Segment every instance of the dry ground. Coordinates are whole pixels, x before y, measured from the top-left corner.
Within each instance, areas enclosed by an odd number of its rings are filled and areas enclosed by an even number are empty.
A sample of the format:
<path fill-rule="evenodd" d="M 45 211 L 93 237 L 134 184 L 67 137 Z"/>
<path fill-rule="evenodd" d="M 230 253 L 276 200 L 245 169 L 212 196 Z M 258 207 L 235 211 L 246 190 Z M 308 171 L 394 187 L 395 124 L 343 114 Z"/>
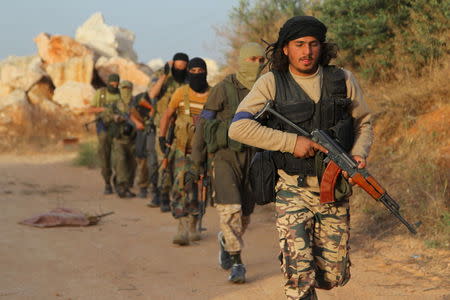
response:
<path fill-rule="evenodd" d="M 188 247 L 178 247 L 171 244 L 171 239 L 176 229 L 176 224 L 169 214 L 161 214 L 158 209 L 147 208 L 143 199 L 122 200 L 115 196 L 103 196 L 99 171 L 71 166 L 74 153 L 62 152 L 54 155 L 47 154 L 29 157 L 9 155 L 0 155 L 0 299 L 205 299 L 284 299 L 281 276 L 277 260 L 278 247 L 273 215 L 270 208 L 257 208 L 245 238 L 246 246 L 243 258 L 247 268 L 248 283 L 241 285 L 233 285 L 227 282 L 227 272 L 220 269 L 217 263 L 217 251 L 216 234 L 218 230 L 217 214 L 209 206 L 204 222 L 207 231 L 203 235 L 204 239 Z M 359 232 L 357 224 L 353 224 L 355 231 L 352 236 L 352 280 L 344 287 L 328 291 L 319 291 L 319 299 L 450 299 L 450 257 L 448 251 L 424 248 L 422 241 L 414 237 L 385 235 L 371 240 Z M 91 213 L 115 211 L 95 226 L 78 228 L 72 227 L 41 229 L 19 225 L 18 221 L 56 207 L 76 208 Z"/>

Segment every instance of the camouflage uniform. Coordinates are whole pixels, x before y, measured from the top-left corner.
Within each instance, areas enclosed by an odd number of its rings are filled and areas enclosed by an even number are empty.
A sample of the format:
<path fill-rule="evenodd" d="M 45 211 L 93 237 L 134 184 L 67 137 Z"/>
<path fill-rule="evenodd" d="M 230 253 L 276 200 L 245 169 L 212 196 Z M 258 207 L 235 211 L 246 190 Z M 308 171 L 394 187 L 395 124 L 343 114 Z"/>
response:
<path fill-rule="evenodd" d="M 157 127 L 156 132 L 159 132 L 159 125 L 161 116 L 164 115 L 171 97 L 177 88 L 178 88 L 185 83 L 178 83 L 170 74 L 164 84 L 161 90 L 160 95 L 157 100 L 156 109 L 155 120 L 154 122 Z M 174 156 L 173 154 L 169 155 L 168 165 L 166 169 L 160 168 L 158 172 L 158 189 L 161 196 L 161 200 L 164 201 L 165 197 L 168 197 L 171 189 L 173 180 L 174 164 L 173 160 Z M 155 147 L 158 164 L 160 166 L 164 156 L 160 149 L 157 145 L 159 145 L 158 137 L 156 134 L 155 139 Z"/>
<path fill-rule="evenodd" d="M 149 109 L 144 107 L 139 104 L 140 101 L 146 101 L 150 106 L 150 102 L 147 96 L 147 93 L 141 93 L 134 98 L 133 107 L 142 119 L 144 124 L 144 130 L 137 130 L 136 143 L 136 153 L 138 185 L 140 189 L 146 191 L 150 184 L 150 190 L 153 194 L 153 197 L 157 197 L 157 191 L 158 173 L 157 166 L 158 164 L 156 155 L 155 144 L 156 135 L 154 121 L 149 115 L 150 111 Z M 141 196 L 146 196 L 146 193 Z"/>
<path fill-rule="evenodd" d="M 119 122 L 116 122 L 113 134 L 113 165 L 115 172 L 115 182 L 119 196 L 120 196 L 132 187 L 136 168 L 136 163 L 134 155 L 135 149 L 134 141 L 135 135 L 135 130 L 128 121 L 123 120 Z M 128 115 L 131 98 L 131 94 L 132 84 L 128 80 L 120 83 L 121 94 L 123 98 L 116 104 L 115 108 L 123 115 Z"/>
<path fill-rule="evenodd" d="M 106 185 L 110 184 L 112 173 L 111 155 L 112 147 L 112 137 L 111 132 L 112 116 L 111 111 L 108 110 L 104 112 L 97 115 L 97 119 L 96 125 L 98 141 L 98 157 L 100 162 L 101 172 L 103 178 Z M 121 99 L 119 93 L 111 93 L 105 88 L 101 88 L 97 90 L 91 103 L 92 107 L 108 107 L 115 104 Z"/>
<path fill-rule="evenodd" d="M 239 253 L 243 247 L 243 240 L 242 238 L 250 222 L 250 215 L 246 216 L 242 215 L 242 209 L 240 204 L 216 204 L 215 207 L 219 215 L 219 225 L 225 241 L 224 246 L 225 250 L 229 253 Z"/>
<path fill-rule="evenodd" d="M 348 200 L 341 201 L 330 204 L 320 204 L 320 196 L 312 192 L 293 185 L 287 185 L 281 177 L 277 185 L 276 209 L 277 217 L 277 229 L 279 233 L 281 268 L 287 279 L 285 286 L 285 292 L 288 299 L 300 299 L 307 296 L 309 291 L 313 300 L 316 292 L 311 287 L 326 289 L 344 285 L 350 278 L 350 261 L 348 255 L 349 229 L 349 205 Z"/>

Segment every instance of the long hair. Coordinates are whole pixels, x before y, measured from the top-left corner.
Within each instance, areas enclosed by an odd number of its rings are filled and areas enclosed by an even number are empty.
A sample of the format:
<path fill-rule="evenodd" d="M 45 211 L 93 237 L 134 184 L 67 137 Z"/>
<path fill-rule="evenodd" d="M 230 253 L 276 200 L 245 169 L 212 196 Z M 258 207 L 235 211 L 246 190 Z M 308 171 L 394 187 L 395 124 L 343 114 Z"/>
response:
<path fill-rule="evenodd" d="M 289 64 L 289 60 L 287 56 L 283 53 L 283 48 L 287 43 L 280 47 L 278 46 L 278 42 L 274 42 L 276 43 L 269 44 L 265 50 L 265 54 L 268 61 L 269 69 L 272 70 L 283 71 L 287 71 Z M 320 65 L 325 66 L 329 65 L 331 59 L 337 58 L 339 49 L 336 43 L 329 42 L 322 42 L 321 45 L 319 63 Z"/>

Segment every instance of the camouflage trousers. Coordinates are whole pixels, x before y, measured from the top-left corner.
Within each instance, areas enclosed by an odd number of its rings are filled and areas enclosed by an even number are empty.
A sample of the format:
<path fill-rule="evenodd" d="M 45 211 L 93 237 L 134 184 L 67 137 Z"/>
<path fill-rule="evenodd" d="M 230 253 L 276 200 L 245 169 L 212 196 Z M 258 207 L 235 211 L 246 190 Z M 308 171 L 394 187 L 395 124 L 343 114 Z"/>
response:
<path fill-rule="evenodd" d="M 276 209 L 277 219 L 277 228 L 279 235 L 281 268 L 285 278 L 285 293 L 288 299 L 302 299 L 302 297 L 311 296 L 307 299 L 316 299 L 315 288 L 328 289 L 346 284 L 350 277 L 350 262 L 348 254 L 349 228 L 349 205 L 347 200 L 331 204 L 320 204 L 318 195 L 296 186 L 288 185 L 281 178 L 277 185 Z"/>
<path fill-rule="evenodd" d="M 98 158 L 100 163 L 101 173 L 104 180 L 106 184 L 110 184 L 112 173 L 111 153 L 112 149 L 112 144 L 113 140 L 110 134 L 106 131 L 102 131 L 97 134 L 98 140 Z"/>
<path fill-rule="evenodd" d="M 114 181 L 117 187 L 122 188 L 128 188 L 132 187 L 134 180 L 136 168 L 136 162 L 134 152 L 135 147 L 133 142 L 126 141 L 122 141 L 119 139 L 113 138 L 112 155 L 112 161 L 114 172 Z"/>
<path fill-rule="evenodd" d="M 147 133 L 142 130 L 138 130 L 136 140 L 136 154 L 137 170 L 136 170 L 138 181 L 137 183 L 140 188 L 146 188 L 151 184 L 151 191 L 155 190 L 157 185 L 158 179 L 158 164 L 156 155 L 155 144 L 155 133 L 153 132 Z"/>
<path fill-rule="evenodd" d="M 171 205 L 172 215 L 176 218 L 184 217 L 190 215 L 198 215 L 200 212 L 200 208 L 198 199 L 197 180 L 191 171 L 193 167 L 193 162 L 190 154 L 185 154 L 177 148 L 174 153 L 174 183 L 171 192 Z"/>
<path fill-rule="evenodd" d="M 250 216 L 243 216 L 242 209 L 240 204 L 216 204 L 215 206 L 219 216 L 220 229 L 222 231 L 225 242 L 224 246 L 225 250 L 231 254 L 235 254 L 239 253 L 242 249 L 244 245 L 242 237 L 246 230 L 250 222 Z"/>
<path fill-rule="evenodd" d="M 163 193 L 169 194 L 171 190 L 173 179 L 173 173 L 174 171 L 173 166 L 174 154 L 174 150 L 172 149 L 169 155 L 168 160 L 168 165 L 166 169 L 160 167 L 158 171 L 158 180 L 157 182 L 160 193 L 165 194 Z M 157 159 L 158 165 L 162 166 L 160 165 L 165 155 L 161 151 L 159 144 L 158 136 L 155 136 L 155 148 Z"/>

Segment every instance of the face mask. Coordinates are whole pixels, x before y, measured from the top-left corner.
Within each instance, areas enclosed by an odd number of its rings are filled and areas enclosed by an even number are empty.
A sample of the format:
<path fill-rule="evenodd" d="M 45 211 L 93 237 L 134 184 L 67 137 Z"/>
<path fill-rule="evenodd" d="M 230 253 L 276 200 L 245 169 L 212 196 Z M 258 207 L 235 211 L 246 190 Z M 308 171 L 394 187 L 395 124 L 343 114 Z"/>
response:
<path fill-rule="evenodd" d="M 208 88 L 208 84 L 206 80 L 207 75 L 204 71 L 203 73 L 196 73 L 198 74 L 189 73 L 189 86 L 196 92 L 200 93 L 204 92 Z"/>
<path fill-rule="evenodd" d="M 109 93 L 115 94 L 119 93 L 119 88 L 117 87 L 112 86 L 108 84 L 107 85 L 107 89 Z"/>
<path fill-rule="evenodd" d="M 250 90 L 255 82 L 256 80 L 259 76 L 262 70 L 263 65 L 259 63 L 255 62 L 242 61 L 239 66 L 239 69 L 236 75 L 239 82 L 248 89 Z"/>
<path fill-rule="evenodd" d="M 129 88 L 120 88 L 120 94 L 122 99 L 128 103 L 131 100 L 132 96 L 132 90 Z"/>
<path fill-rule="evenodd" d="M 172 66 L 172 74 L 176 82 L 177 81 L 179 83 L 184 83 L 186 78 L 187 70 L 185 69 L 181 70 L 176 68 Z"/>

